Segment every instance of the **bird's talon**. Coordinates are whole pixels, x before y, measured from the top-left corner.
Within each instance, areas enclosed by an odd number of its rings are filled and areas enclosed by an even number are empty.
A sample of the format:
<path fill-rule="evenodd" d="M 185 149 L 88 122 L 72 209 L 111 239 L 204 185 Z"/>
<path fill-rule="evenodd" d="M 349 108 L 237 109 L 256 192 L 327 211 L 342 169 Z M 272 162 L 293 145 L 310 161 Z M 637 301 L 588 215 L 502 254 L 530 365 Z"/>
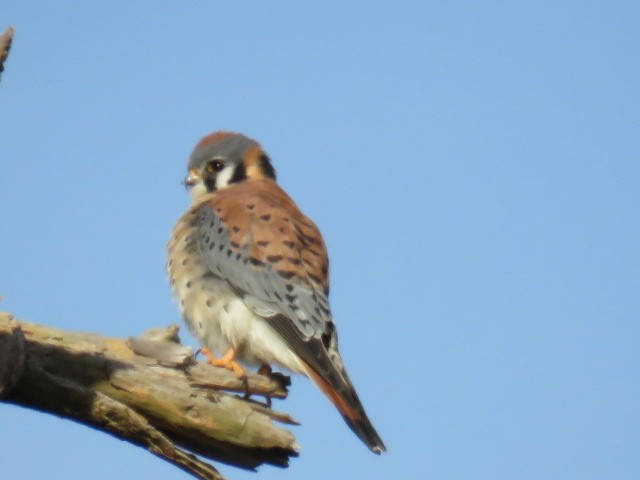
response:
<path fill-rule="evenodd" d="M 245 370 L 240 364 L 235 361 L 236 349 L 230 348 L 224 356 L 219 359 L 211 354 L 210 350 L 204 347 L 199 351 L 208 358 L 206 362 L 214 366 L 224 368 L 233 372 L 237 378 L 241 379 L 246 376 Z"/>
<path fill-rule="evenodd" d="M 245 399 L 249 399 L 251 396 L 249 389 L 248 377 L 244 373 L 241 378 L 240 378 L 243 384 L 245 391 L 243 397 Z"/>
<path fill-rule="evenodd" d="M 206 357 L 206 362 L 209 364 L 214 365 L 219 361 L 211 352 L 208 348 L 204 347 L 203 347 L 196 353 L 200 353 Z"/>
<path fill-rule="evenodd" d="M 244 368 L 234 361 L 233 363 L 232 361 L 230 366 L 232 371 L 234 372 L 237 377 L 245 383 L 247 382 L 247 377 Z"/>

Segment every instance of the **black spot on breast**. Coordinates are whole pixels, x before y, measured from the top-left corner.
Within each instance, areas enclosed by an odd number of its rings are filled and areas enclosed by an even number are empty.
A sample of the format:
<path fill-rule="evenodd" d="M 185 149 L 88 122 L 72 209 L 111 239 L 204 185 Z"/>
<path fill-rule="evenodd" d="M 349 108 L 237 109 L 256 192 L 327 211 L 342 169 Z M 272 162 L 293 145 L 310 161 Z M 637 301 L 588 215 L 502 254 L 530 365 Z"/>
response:
<path fill-rule="evenodd" d="M 237 242 L 231 241 L 230 244 L 233 248 L 239 249 L 240 247 L 240 246 Z"/>
<path fill-rule="evenodd" d="M 191 281 L 187 281 L 185 285 L 187 289 L 188 288 L 191 288 L 192 284 L 192 282 Z"/>
<path fill-rule="evenodd" d="M 286 298 L 288 302 L 293 303 L 298 297 L 297 295 L 293 294 L 294 295 L 288 294 L 286 294 L 285 297 Z"/>
<path fill-rule="evenodd" d="M 224 249 L 225 248 L 223 244 L 222 243 L 219 247 L 219 251 L 222 252 Z"/>
<path fill-rule="evenodd" d="M 247 207 L 246 208 L 249 210 L 253 210 L 255 208 L 255 204 L 249 204 L 245 206 Z"/>
<path fill-rule="evenodd" d="M 265 221 L 265 222 L 270 220 L 271 219 L 271 215 L 267 214 L 265 215 L 261 215 L 260 218 L 261 220 Z"/>
<path fill-rule="evenodd" d="M 212 300 L 213 299 L 207 299 L 205 303 L 207 307 L 211 308 L 213 303 Z"/>
<path fill-rule="evenodd" d="M 239 260 L 240 259 L 242 255 L 241 253 L 237 253 L 236 256 L 236 260 Z"/>
<path fill-rule="evenodd" d="M 268 241 L 261 240 L 256 242 L 258 246 L 265 247 L 267 246 L 271 243 Z"/>
<path fill-rule="evenodd" d="M 282 301 L 282 297 L 280 296 L 278 292 L 274 292 L 274 296 L 280 301 Z"/>
<path fill-rule="evenodd" d="M 216 208 L 216 212 L 218 213 L 222 213 L 223 211 L 223 209 L 221 207 L 217 207 L 219 208 Z"/>
<path fill-rule="evenodd" d="M 283 278 L 288 279 L 292 278 L 295 274 L 295 272 L 291 271 L 278 270 L 278 272 Z"/>
<path fill-rule="evenodd" d="M 295 265 L 299 265 L 301 264 L 301 260 L 298 258 L 287 257 L 287 260 L 291 263 Z"/>
<path fill-rule="evenodd" d="M 234 233 L 238 233 L 240 230 L 240 228 L 239 227 L 234 225 L 232 228 L 232 229 Z"/>
<path fill-rule="evenodd" d="M 286 288 L 288 292 L 289 292 L 293 291 L 294 287 L 292 284 L 286 284 Z"/>
<path fill-rule="evenodd" d="M 218 234 L 222 234 L 224 230 L 222 227 L 219 227 L 217 231 Z"/>
<path fill-rule="evenodd" d="M 282 244 L 291 249 L 294 249 L 296 244 L 295 243 L 295 242 L 288 240 L 284 240 L 283 239 Z"/>
<path fill-rule="evenodd" d="M 188 263 L 188 259 L 186 258 L 184 258 L 181 263 L 182 266 L 184 266 Z"/>
<path fill-rule="evenodd" d="M 266 257 L 266 259 L 268 262 L 275 263 L 280 262 L 283 258 L 283 256 L 281 255 L 270 255 Z"/>
<path fill-rule="evenodd" d="M 308 276 L 315 282 L 319 284 L 320 282 L 321 284 L 321 279 L 315 275 L 308 273 Z"/>
<path fill-rule="evenodd" d="M 231 256 L 233 252 L 231 249 L 228 249 L 226 253 L 227 253 L 227 256 Z"/>

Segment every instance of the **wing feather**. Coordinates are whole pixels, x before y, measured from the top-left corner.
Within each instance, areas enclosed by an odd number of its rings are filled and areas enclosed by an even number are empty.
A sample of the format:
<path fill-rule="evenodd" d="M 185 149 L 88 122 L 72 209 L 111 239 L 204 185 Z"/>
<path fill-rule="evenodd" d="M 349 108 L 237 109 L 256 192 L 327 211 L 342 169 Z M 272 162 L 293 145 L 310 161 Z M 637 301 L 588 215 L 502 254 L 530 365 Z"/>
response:
<path fill-rule="evenodd" d="M 321 235 L 315 224 L 302 213 L 288 195 L 274 182 L 267 180 L 254 180 L 206 195 L 196 207 L 197 244 L 202 257 L 212 274 L 224 279 L 254 313 L 265 319 L 278 332 L 301 361 L 301 367 L 338 408 L 348 425 L 376 454 L 386 448 L 368 418 L 345 369 L 338 350 L 338 341 L 328 301 L 329 283 L 327 250 Z"/>
<path fill-rule="evenodd" d="M 198 207 L 198 243 L 201 255 L 212 273 L 225 279 L 231 286 L 257 314 L 268 319 L 281 315 L 288 319 L 297 328 L 292 331 L 304 341 L 314 338 L 320 339 L 331 328 L 332 319 L 328 301 L 328 262 L 326 248 L 318 229 L 311 220 L 304 216 L 282 189 L 270 181 L 253 181 L 216 192 L 205 198 Z M 304 355 L 304 350 L 295 349 L 297 354 Z"/>

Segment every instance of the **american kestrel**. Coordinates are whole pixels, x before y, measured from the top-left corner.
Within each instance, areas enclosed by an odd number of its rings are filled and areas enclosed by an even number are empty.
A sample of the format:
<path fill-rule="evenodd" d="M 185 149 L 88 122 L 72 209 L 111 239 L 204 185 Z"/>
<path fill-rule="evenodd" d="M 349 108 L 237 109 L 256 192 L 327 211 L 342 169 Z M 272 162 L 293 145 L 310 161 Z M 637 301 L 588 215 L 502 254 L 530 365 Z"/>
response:
<path fill-rule="evenodd" d="M 294 202 L 276 182 L 275 171 L 268 156 L 257 142 L 243 135 L 229 132 L 216 132 L 205 137 L 197 144 L 188 161 L 188 173 L 184 181 L 192 196 L 192 204 L 175 225 L 168 247 L 167 269 L 173 291 L 187 325 L 209 352 L 210 363 L 230 369 L 239 376 L 244 375 L 244 369 L 236 360 L 253 365 L 279 365 L 291 371 L 308 376 L 324 393 L 337 408 L 350 428 L 376 454 L 387 449 L 368 418 L 348 376 L 338 349 L 337 332 L 328 301 L 329 286 L 328 259 L 324 241 L 316 225 L 301 212 Z"/>

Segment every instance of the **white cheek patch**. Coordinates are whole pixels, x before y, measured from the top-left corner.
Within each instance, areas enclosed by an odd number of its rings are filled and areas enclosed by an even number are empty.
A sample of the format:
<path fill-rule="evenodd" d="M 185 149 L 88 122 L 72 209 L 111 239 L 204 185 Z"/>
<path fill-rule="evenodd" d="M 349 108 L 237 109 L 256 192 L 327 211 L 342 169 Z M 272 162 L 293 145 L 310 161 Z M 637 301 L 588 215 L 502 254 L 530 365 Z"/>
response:
<path fill-rule="evenodd" d="M 197 201 L 201 196 L 207 193 L 207 191 L 206 186 L 205 186 L 203 181 L 199 181 L 199 182 L 195 184 L 189 188 L 189 193 L 191 197 L 193 202 Z"/>
<path fill-rule="evenodd" d="M 216 177 L 216 189 L 222 189 L 228 186 L 233 175 L 234 169 L 233 165 L 229 165 L 218 173 Z"/>

